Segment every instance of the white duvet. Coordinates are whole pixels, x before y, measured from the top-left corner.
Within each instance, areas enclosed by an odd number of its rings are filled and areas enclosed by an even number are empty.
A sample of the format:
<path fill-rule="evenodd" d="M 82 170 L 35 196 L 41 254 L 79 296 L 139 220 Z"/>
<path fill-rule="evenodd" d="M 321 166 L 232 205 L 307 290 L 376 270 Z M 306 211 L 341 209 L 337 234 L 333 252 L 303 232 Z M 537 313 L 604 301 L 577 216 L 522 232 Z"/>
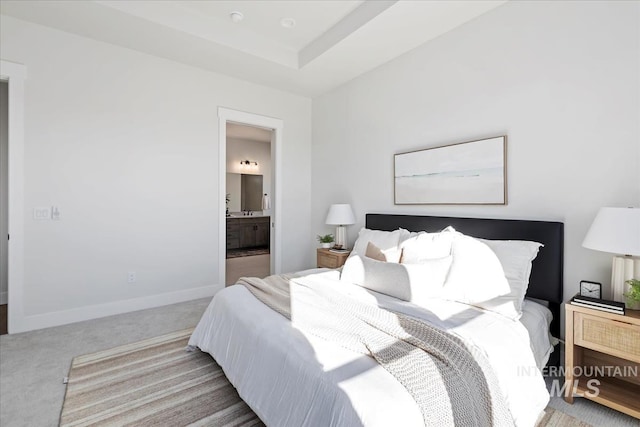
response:
<path fill-rule="evenodd" d="M 193 333 L 189 344 L 211 354 L 221 367 L 242 398 L 268 426 L 423 426 L 423 419 L 419 408 L 407 390 L 390 374 L 371 358 L 342 348 L 334 344 L 306 334 L 292 327 L 289 321 L 260 302 L 243 286 L 231 286 L 216 294 Z M 484 351 L 493 367 L 516 426 L 533 426 L 550 399 L 542 376 L 530 368 L 537 365 L 527 330 L 522 323 L 457 302 L 437 300 L 425 308 L 337 280 L 339 272 L 331 271 L 315 275 L 314 280 L 321 276 L 340 292 L 422 319 L 471 341 Z"/>

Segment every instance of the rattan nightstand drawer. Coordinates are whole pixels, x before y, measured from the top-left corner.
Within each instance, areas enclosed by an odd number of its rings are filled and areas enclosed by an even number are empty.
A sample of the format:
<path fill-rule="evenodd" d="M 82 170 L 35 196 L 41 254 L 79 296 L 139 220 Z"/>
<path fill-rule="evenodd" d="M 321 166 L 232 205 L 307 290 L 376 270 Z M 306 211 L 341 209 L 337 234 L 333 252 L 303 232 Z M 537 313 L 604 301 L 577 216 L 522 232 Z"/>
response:
<path fill-rule="evenodd" d="M 575 332 L 574 336 L 575 344 L 584 347 L 599 351 L 605 351 L 610 354 L 637 362 L 640 362 L 640 326 L 621 321 L 594 316 L 587 314 L 575 312 L 574 317 L 574 322 Z M 621 316 L 621 320 L 625 319 Z"/>
<path fill-rule="evenodd" d="M 318 253 L 317 260 L 319 266 L 322 266 L 328 268 L 338 268 L 339 266 L 338 258 L 324 253 Z"/>
<path fill-rule="evenodd" d="M 333 252 L 327 249 L 323 249 L 319 248 L 317 251 L 317 266 L 325 268 L 338 268 L 343 266 L 350 252 L 340 253 Z"/>

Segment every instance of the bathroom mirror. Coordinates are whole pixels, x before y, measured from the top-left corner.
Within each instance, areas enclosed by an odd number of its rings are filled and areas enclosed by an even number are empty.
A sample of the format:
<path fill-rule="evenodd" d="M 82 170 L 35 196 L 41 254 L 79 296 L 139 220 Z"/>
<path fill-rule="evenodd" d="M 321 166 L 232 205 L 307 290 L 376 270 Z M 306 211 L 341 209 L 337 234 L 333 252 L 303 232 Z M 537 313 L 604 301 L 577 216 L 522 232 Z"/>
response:
<path fill-rule="evenodd" d="M 248 210 L 255 211 L 262 211 L 263 179 L 262 175 L 227 173 L 227 181 L 226 186 L 230 201 L 228 205 L 230 212 L 236 212 Z"/>

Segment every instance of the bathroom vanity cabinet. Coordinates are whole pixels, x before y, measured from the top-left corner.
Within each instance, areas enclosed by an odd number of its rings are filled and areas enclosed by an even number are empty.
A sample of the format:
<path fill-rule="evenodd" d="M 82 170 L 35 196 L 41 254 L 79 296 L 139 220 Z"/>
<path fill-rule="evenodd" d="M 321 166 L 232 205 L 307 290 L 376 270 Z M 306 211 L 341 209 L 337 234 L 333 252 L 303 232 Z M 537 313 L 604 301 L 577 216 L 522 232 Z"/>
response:
<path fill-rule="evenodd" d="M 226 219 L 227 228 L 226 243 L 227 249 L 239 249 L 248 248 L 269 246 L 270 242 L 270 216 L 247 216 L 245 217 L 235 217 Z"/>

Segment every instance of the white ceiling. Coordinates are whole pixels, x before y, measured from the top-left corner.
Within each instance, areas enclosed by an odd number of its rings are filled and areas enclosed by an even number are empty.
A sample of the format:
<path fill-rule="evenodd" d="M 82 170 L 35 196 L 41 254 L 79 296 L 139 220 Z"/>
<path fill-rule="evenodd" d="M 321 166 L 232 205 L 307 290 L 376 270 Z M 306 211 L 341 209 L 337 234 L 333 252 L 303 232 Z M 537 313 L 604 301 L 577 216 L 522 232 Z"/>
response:
<path fill-rule="evenodd" d="M 400 0 L 286 0 L 185 1 L 125 0 L 79 0 L 75 1 L 37 0 L 25 1 L 1 0 L 0 13 L 110 43 L 287 91 L 313 97 L 328 91 L 502 4 L 508 0 Z M 280 23 L 283 18 L 292 18 L 297 22 L 294 28 L 284 28 Z M 230 13 L 234 11 L 242 12 L 244 19 L 236 24 L 230 20 Z"/>
<path fill-rule="evenodd" d="M 245 19 L 239 24 L 229 24 L 237 31 L 243 31 L 253 38 L 263 38 L 275 44 L 279 44 L 293 52 L 297 52 L 322 35 L 328 28 L 332 27 L 361 4 L 364 0 L 351 0 L 335 1 L 329 0 L 283 1 L 275 0 L 267 1 L 263 0 L 225 1 L 199 1 L 182 1 L 178 4 L 185 8 L 202 14 L 211 22 L 221 21 L 216 25 L 224 25 L 229 23 L 229 16 L 232 11 L 239 11 L 243 13 Z M 285 28 L 279 24 L 281 19 L 290 17 L 295 19 L 297 24 L 294 29 Z"/>

